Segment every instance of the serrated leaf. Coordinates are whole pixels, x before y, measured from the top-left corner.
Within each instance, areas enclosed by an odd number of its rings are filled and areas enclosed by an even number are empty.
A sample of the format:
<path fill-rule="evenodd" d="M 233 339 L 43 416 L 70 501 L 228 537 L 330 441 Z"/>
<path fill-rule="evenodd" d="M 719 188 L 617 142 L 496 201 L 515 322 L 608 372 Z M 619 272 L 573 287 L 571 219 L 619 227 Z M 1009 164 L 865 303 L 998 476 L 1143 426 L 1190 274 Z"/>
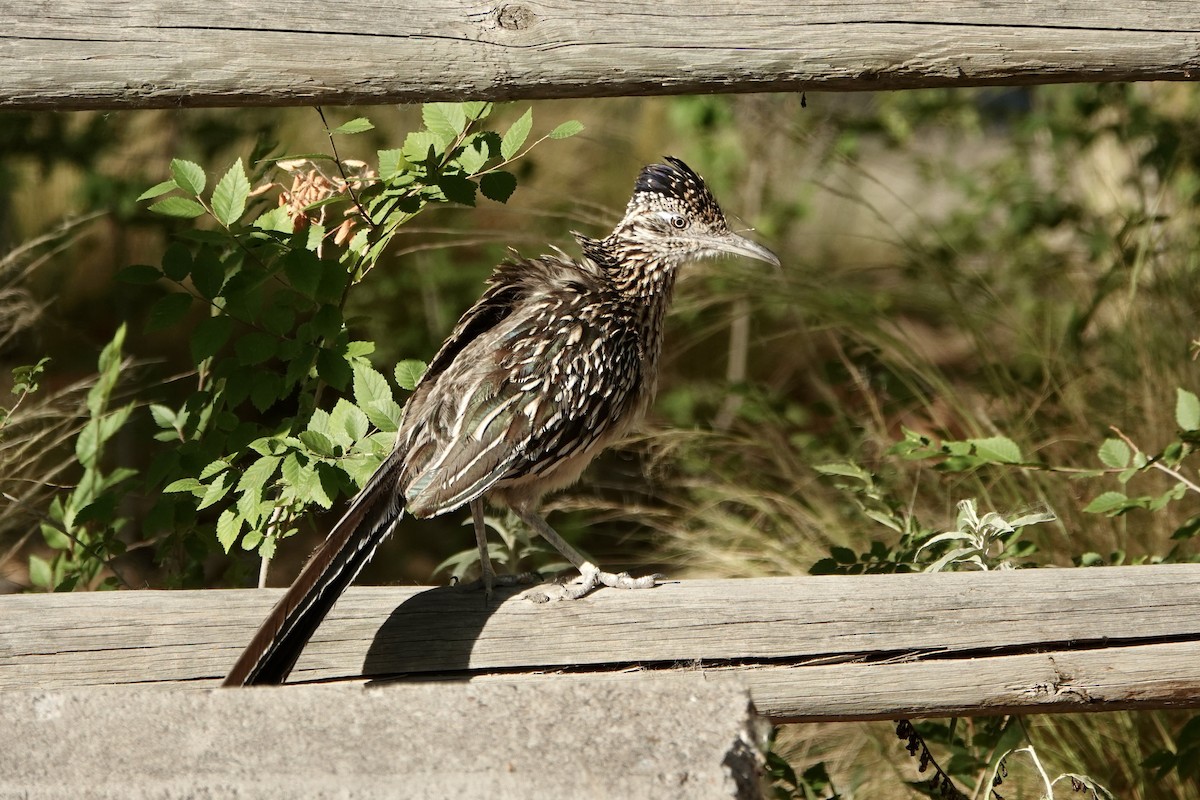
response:
<path fill-rule="evenodd" d="M 184 478 L 173 481 L 162 489 L 163 493 L 173 493 L 192 492 L 203 487 L 201 481 L 194 478 Z"/>
<path fill-rule="evenodd" d="M 229 471 L 218 475 L 215 480 L 205 487 L 205 492 L 196 510 L 201 510 L 210 506 L 218 502 L 224 498 L 233 484 L 232 474 Z"/>
<path fill-rule="evenodd" d="M 151 187 L 138 196 L 137 202 L 155 198 L 175 189 L 179 188 L 174 180 L 166 180 Z"/>
<path fill-rule="evenodd" d="M 159 404 L 151 404 L 149 407 L 152 417 L 159 428 L 169 430 L 174 430 L 176 426 L 178 417 L 177 412 L 167 406 Z"/>
<path fill-rule="evenodd" d="M 398 175 L 409 170 L 412 166 L 403 156 L 401 149 L 397 148 L 377 151 L 378 166 L 380 178 L 385 181 L 390 181 Z"/>
<path fill-rule="evenodd" d="M 217 539 L 227 554 L 239 537 L 244 520 L 234 509 L 225 509 L 218 518 L 216 527 Z"/>
<path fill-rule="evenodd" d="M 478 186 L 474 181 L 461 175 L 443 175 L 437 181 L 436 185 L 441 189 L 447 200 L 468 206 L 474 206 L 476 202 L 475 196 Z"/>
<path fill-rule="evenodd" d="M 481 176 L 479 182 L 479 189 L 485 197 L 494 201 L 505 203 L 517 189 L 517 178 L 509 172 L 501 171 L 494 171 Z"/>
<path fill-rule="evenodd" d="M 126 283 L 142 285 L 152 284 L 164 276 L 162 271 L 155 267 L 148 265 L 132 265 L 121 270 L 117 275 L 117 280 Z"/>
<path fill-rule="evenodd" d="M 207 480 L 230 468 L 231 463 L 223 459 L 217 459 L 204 467 L 199 476 L 200 480 Z"/>
<path fill-rule="evenodd" d="M 469 101 L 462 104 L 464 113 L 469 120 L 476 121 L 481 120 L 489 116 L 494 106 L 492 102 L 486 101 Z"/>
<path fill-rule="evenodd" d="M 1177 398 L 1175 414 L 1177 424 L 1181 430 L 1191 431 L 1200 429 L 1200 400 L 1195 393 L 1177 387 Z"/>
<path fill-rule="evenodd" d="M 251 491 L 259 493 L 269 484 L 271 478 L 282 460 L 279 456 L 262 456 L 244 471 L 237 485 L 237 489 L 242 492 Z"/>
<path fill-rule="evenodd" d="M 188 198 L 175 196 L 163 199 L 149 206 L 150 211 L 163 215 L 177 218 L 190 219 L 202 216 L 205 212 L 204 208 L 195 200 Z"/>
<path fill-rule="evenodd" d="M 335 135 L 350 135 L 357 134 L 372 130 L 375 126 L 366 117 L 358 117 L 344 123 L 329 132 Z"/>
<path fill-rule="evenodd" d="M 266 231 L 289 234 L 293 233 L 296 228 L 295 222 L 288 216 L 289 207 L 285 206 L 278 206 L 262 214 L 252 223 L 253 227 Z"/>
<path fill-rule="evenodd" d="M 364 412 L 344 398 L 340 398 L 337 402 L 331 415 L 330 425 L 332 437 L 346 446 L 363 438 L 369 430 L 369 421 Z"/>
<path fill-rule="evenodd" d="M 402 408 L 389 397 L 371 402 L 362 407 L 371 423 L 382 432 L 393 433 L 399 429 L 399 425 L 402 414 Z"/>
<path fill-rule="evenodd" d="M 1132 453 L 1128 445 L 1121 439 L 1107 438 L 1098 451 L 1098 456 L 1101 462 L 1112 469 L 1124 469 L 1129 463 Z"/>
<path fill-rule="evenodd" d="M 450 145 L 464 129 L 467 123 L 466 115 L 461 104 L 455 103 L 428 103 L 422 106 L 422 117 L 426 128 L 440 139 L 445 147 Z"/>
<path fill-rule="evenodd" d="M 436 158 L 443 150 L 440 140 L 433 134 L 426 131 L 416 131 L 408 134 L 401 149 L 402 157 L 413 165 L 424 162 L 432 156 Z"/>
<path fill-rule="evenodd" d="M 516 121 L 512 124 L 502 137 L 501 144 L 501 155 L 504 160 L 509 160 L 516 156 L 527 139 L 532 127 L 532 109 L 530 108 Z"/>
<path fill-rule="evenodd" d="M 232 329 L 232 321 L 228 316 L 221 315 L 206 318 L 198 324 L 190 339 L 190 346 L 193 362 L 197 366 L 203 361 L 215 355 L 227 341 Z"/>
<path fill-rule="evenodd" d="M 333 442 L 323 433 L 313 430 L 299 432 L 298 437 L 303 444 L 312 452 L 319 456 L 326 457 L 334 457 L 337 453 Z"/>
<path fill-rule="evenodd" d="M 204 190 L 206 183 L 206 176 L 203 168 L 193 162 L 181 159 L 173 159 L 170 163 L 170 168 L 175 184 L 183 191 L 198 197 Z"/>
<path fill-rule="evenodd" d="M 367 364 L 357 363 L 353 369 L 353 391 L 355 402 L 359 407 L 364 409 L 373 402 L 392 399 L 392 392 L 384 376 Z"/>
<path fill-rule="evenodd" d="M 415 388 L 427 369 L 425 362 L 414 359 L 405 359 L 396 364 L 394 374 L 398 385 L 402 388 L 411 391 Z"/>
<path fill-rule="evenodd" d="M 568 120 L 555 127 L 549 134 L 549 138 L 554 139 L 565 139 L 580 133 L 584 128 L 583 124 L 577 120 Z"/>
<path fill-rule="evenodd" d="M 1001 436 L 980 439 L 973 439 L 968 441 L 974 446 L 976 455 L 991 462 L 1002 463 L 1019 463 L 1023 460 L 1019 447 L 1011 439 Z"/>
<path fill-rule="evenodd" d="M 211 203 L 215 217 L 222 224 L 228 227 L 238 221 L 244 212 L 251 187 L 240 157 L 220 180 L 212 193 Z"/>
<path fill-rule="evenodd" d="M 151 307 L 146 324 L 146 331 L 151 332 L 172 326 L 179 322 L 188 312 L 192 303 L 192 297 L 185 293 L 173 293 L 165 296 L 156 301 Z"/>
<path fill-rule="evenodd" d="M 1106 491 L 1092 500 L 1088 505 L 1084 507 L 1083 511 L 1087 513 L 1108 513 L 1125 508 L 1129 504 L 1129 499 L 1124 493 L 1113 491 Z"/>

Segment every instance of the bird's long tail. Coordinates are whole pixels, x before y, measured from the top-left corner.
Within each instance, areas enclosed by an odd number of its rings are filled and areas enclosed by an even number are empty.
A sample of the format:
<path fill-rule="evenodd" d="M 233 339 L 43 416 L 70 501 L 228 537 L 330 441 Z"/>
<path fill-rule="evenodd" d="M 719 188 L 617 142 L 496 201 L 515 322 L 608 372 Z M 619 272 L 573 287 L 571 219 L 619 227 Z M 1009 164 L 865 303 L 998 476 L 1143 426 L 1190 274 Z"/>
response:
<path fill-rule="evenodd" d="M 403 504 L 395 485 L 397 466 L 388 462 L 375 474 L 303 569 L 293 584 L 264 621 L 223 682 L 223 686 L 236 686 L 281 684 L 286 680 L 306 644 L 339 597 L 357 576 L 389 534 L 403 512 Z"/>

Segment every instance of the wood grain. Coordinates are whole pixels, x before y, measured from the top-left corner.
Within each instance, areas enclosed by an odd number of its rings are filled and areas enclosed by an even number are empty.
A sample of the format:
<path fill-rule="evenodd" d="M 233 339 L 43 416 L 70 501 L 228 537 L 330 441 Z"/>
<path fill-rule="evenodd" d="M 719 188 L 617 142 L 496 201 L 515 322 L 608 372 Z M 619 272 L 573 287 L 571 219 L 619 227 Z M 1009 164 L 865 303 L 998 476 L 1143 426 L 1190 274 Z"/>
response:
<path fill-rule="evenodd" d="M 848 90 L 1057 82 L 1200 78 L 1200 5 L 1191 0 L 1097 3 L 1092 0 L 1001 0 L 997 2 L 815 0 L 803 3 L 745 0 L 738 2 L 579 3 L 561 0 L 378 2 L 286 4 L 278 0 L 220 0 L 188 4 L 135 0 L 59 0 L 52 4 L 0 0 L 0 108 L 99 108 L 376 103 L 438 100 L 539 98 L 747 91 Z"/>
<path fill-rule="evenodd" d="M 761 713 L 778 720 L 853 719 L 955 714 L 1200 706 L 1200 564 L 1135 567 L 921 575 L 786 578 L 668 583 L 647 592 L 600 591 L 579 602 L 538 604 L 517 593 L 499 594 L 485 610 L 482 595 L 446 588 L 355 587 L 348 592 L 316 635 L 293 673 L 293 681 L 430 680 L 571 680 L 573 675 L 621 680 L 665 680 L 681 671 L 736 672 L 750 687 Z M 175 683 L 214 687 L 279 595 L 279 589 L 0 596 L 0 690 Z"/>

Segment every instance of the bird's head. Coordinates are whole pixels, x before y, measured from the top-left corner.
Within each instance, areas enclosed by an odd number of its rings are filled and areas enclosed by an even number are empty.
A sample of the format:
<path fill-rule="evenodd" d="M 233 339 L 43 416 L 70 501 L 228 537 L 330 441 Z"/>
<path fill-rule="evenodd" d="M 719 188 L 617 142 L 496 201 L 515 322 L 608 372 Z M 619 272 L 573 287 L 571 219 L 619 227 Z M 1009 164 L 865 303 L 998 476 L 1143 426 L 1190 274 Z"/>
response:
<path fill-rule="evenodd" d="M 728 254 L 745 256 L 779 266 L 779 258 L 768 249 L 730 230 L 718 203 L 700 176 L 678 159 L 666 156 L 663 163 L 646 166 L 638 176 L 625 216 L 612 235 L 635 245 L 637 249 L 654 261 L 674 266 L 687 262 Z"/>

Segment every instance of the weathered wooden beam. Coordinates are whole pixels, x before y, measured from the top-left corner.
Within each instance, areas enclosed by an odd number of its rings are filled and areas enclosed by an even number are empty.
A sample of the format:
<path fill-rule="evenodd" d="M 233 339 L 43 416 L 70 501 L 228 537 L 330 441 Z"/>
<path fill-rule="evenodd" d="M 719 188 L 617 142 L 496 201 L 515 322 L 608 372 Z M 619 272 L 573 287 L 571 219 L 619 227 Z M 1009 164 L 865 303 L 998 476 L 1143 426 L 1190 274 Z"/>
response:
<path fill-rule="evenodd" d="M 1011 572 L 684 581 L 641 592 L 600 591 L 580 601 L 538 604 L 519 594 L 500 593 L 486 609 L 481 595 L 448 588 L 355 587 L 340 601 L 296 666 L 293 681 L 432 680 L 519 681 L 590 679 L 660 681 L 683 672 L 736 673 L 750 688 L 760 712 L 776 720 L 819 720 L 1200 706 L 1200 564 L 1146 567 L 1030 570 Z M 0 690 L 184 683 L 199 687 L 215 686 L 279 594 L 279 590 L 190 591 L 0 596 Z"/>
<path fill-rule="evenodd" d="M 294 687 L 283 690 L 84 689 L 5 693 L 0 708 L 4 745 L 0 750 L 0 797 L 42 800 L 65 798 L 120 798 L 126 800 L 177 798 L 446 798 L 485 797 L 489 800 L 526 800 L 530 798 L 628 798 L 749 800 L 761 797 L 759 777 L 764 727 L 754 715 L 744 688 L 695 676 L 674 686 L 474 686 L 431 684 L 364 691 L 356 687 Z"/>
<path fill-rule="evenodd" d="M 651 4 L 623 2 L 583 3 L 566 0 L 432 0 L 423 3 L 317 2 L 299 7 L 276 0 L 214 0 L 204 3 L 161 3 L 154 0 L 60 0 L 51 4 L 0 0 L 0 107 L 53 109 L 373 103 L 405 101 L 574 97 L 740 91 L 845 90 L 1088 81 L 1200 78 L 1200 4 L 1187 0 L 1092 2 L 1088 0 L 1001 0 L 989 3 L 819 0 L 802 3 L 749 0 L 702 3 L 668 0 Z"/>

